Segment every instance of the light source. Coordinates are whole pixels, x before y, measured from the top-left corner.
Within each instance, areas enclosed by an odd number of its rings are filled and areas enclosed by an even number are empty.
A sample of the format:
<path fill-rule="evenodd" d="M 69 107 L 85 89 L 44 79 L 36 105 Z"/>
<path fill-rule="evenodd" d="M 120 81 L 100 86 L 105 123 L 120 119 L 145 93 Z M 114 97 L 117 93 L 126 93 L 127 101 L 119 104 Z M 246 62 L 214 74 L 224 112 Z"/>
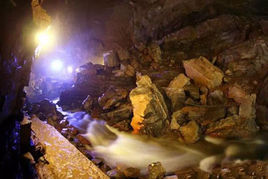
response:
<path fill-rule="evenodd" d="M 56 72 L 60 71 L 61 69 L 62 71 L 63 66 L 63 62 L 60 60 L 55 60 L 51 62 L 51 69 Z"/>
<path fill-rule="evenodd" d="M 36 36 L 35 38 L 38 45 L 37 49 L 36 47 L 35 55 L 38 56 L 39 56 L 39 55 L 43 49 L 46 49 L 52 46 L 55 41 L 55 35 L 52 33 L 51 26 L 48 26 L 46 29 L 37 33 L 36 32 Z"/>
<path fill-rule="evenodd" d="M 73 73 L 73 67 L 72 66 L 68 66 L 67 69 L 68 74 L 69 73 Z"/>

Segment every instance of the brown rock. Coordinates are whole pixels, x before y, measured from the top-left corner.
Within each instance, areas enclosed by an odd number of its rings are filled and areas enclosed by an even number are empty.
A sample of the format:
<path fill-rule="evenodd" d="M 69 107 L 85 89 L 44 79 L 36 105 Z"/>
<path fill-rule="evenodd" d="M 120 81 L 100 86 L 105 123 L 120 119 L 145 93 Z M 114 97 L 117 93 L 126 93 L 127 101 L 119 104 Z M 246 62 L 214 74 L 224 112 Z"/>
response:
<path fill-rule="evenodd" d="M 114 178 L 119 179 L 120 178 L 124 178 L 124 177 L 123 173 L 116 169 L 114 169 L 107 171 L 106 175 L 107 174 L 110 178 Z"/>
<path fill-rule="evenodd" d="M 140 170 L 136 168 L 134 168 L 130 167 L 132 168 L 128 168 L 124 170 L 123 171 L 124 175 L 129 178 L 138 178 L 140 175 Z"/>
<path fill-rule="evenodd" d="M 162 61 L 161 54 L 162 53 L 160 48 L 158 44 L 154 43 L 150 44 L 150 45 L 148 49 L 148 53 L 149 55 L 153 60 L 154 62 L 159 63 Z"/>
<path fill-rule="evenodd" d="M 257 105 L 256 110 L 257 111 L 256 114 L 257 116 L 256 121 L 261 128 L 267 130 L 268 130 L 268 108 L 265 106 L 261 105 Z"/>
<path fill-rule="evenodd" d="M 134 130 L 133 133 L 139 133 L 142 128 L 142 133 L 150 134 L 154 136 L 159 136 L 162 132 L 165 127 L 167 121 L 168 115 L 168 110 L 163 97 L 159 90 L 157 88 L 152 82 L 149 76 L 145 75 L 145 76 L 138 77 L 137 87 L 130 92 L 130 98 L 133 108 L 133 116 L 131 124 Z"/>
<path fill-rule="evenodd" d="M 167 95 L 171 101 L 173 109 L 174 110 L 176 110 L 182 107 L 184 103 L 185 99 L 185 93 L 183 87 L 188 84 L 190 83 L 190 79 L 188 78 L 183 74 L 180 74 L 172 80 L 169 85 L 165 90 Z"/>
<path fill-rule="evenodd" d="M 82 103 L 83 109 L 88 112 L 90 112 L 92 110 L 93 100 L 91 96 L 89 94 L 84 101 Z"/>
<path fill-rule="evenodd" d="M 104 61 L 104 65 L 108 67 L 119 67 L 120 64 L 119 61 L 117 54 L 113 51 L 110 51 L 104 54 L 103 55 Z"/>
<path fill-rule="evenodd" d="M 246 98 L 247 98 L 247 94 L 241 87 L 237 85 L 232 85 L 234 86 L 229 87 L 227 97 L 228 95 L 228 99 L 229 98 L 235 99 L 233 100 L 239 104 L 243 103 Z"/>
<path fill-rule="evenodd" d="M 192 85 L 188 85 L 184 87 L 184 90 L 189 93 L 190 97 L 192 97 L 194 99 L 199 99 L 200 97 L 199 88 L 196 86 Z"/>
<path fill-rule="evenodd" d="M 170 128 L 173 129 L 179 129 L 180 125 L 184 123 L 182 122 L 185 122 L 184 118 L 185 116 L 182 112 L 181 110 L 177 111 L 172 114 L 171 124 L 170 122 Z"/>
<path fill-rule="evenodd" d="M 127 90 L 122 88 L 118 88 L 110 87 L 100 98 L 99 96 L 98 102 L 101 107 L 105 110 L 109 109 L 115 106 L 123 100 L 126 99 L 127 95 L 128 95 L 128 91 Z"/>
<path fill-rule="evenodd" d="M 246 137 L 250 136 L 254 134 L 258 131 L 258 127 L 257 127 L 254 119 L 244 119 L 237 115 L 234 115 L 218 121 L 209 125 L 207 129 L 206 134 L 208 134 L 213 136 L 227 138 L 242 137 Z"/>
<path fill-rule="evenodd" d="M 200 137 L 200 129 L 198 124 L 193 120 L 189 122 L 189 123 L 184 126 L 180 127 L 180 129 L 179 129 L 183 138 L 182 140 L 186 143 L 194 143 L 198 141 Z"/>
<path fill-rule="evenodd" d="M 205 86 L 208 88 L 214 88 L 220 85 L 221 85 L 224 75 L 222 71 L 218 68 L 209 62 L 206 58 L 202 57 L 201 57 L 197 59 L 186 60 L 188 61 L 183 61 L 183 63 L 187 76 L 194 80 L 197 84 L 200 84 Z"/>
<path fill-rule="evenodd" d="M 79 143 L 82 143 L 84 145 L 91 145 L 91 144 L 83 135 L 79 134 L 75 137 L 81 142 Z"/>
<path fill-rule="evenodd" d="M 159 179 L 163 178 L 165 174 L 165 170 L 160 162 L 155 162 L 157 163 L 153 163 L 148 166 L 148 172 L 149 174 L 148 179 Z"/>

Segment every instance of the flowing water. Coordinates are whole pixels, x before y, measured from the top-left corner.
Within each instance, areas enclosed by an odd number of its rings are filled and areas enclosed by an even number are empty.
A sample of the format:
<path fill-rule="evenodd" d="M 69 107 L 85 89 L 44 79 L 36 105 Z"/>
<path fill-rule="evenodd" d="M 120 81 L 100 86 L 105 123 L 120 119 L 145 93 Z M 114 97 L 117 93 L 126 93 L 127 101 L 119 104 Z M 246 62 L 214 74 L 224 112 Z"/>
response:
<path fill-rule="evenodd" d="M 142 173 L 145 173 L 148 165 L 155 162 L 161 162 L 167 172 L 173 172 L 179 169 L 190 166 L 197 165 L 201 162 L 201 169 L 208 171 L 211 166 L 209 166 L 221 161 L 224 155 L 236 155 L 243 154 L 247 156 L 252 155 L 267 154 L 268 149 L 267 144 L 262 141 L 263 140 L 252 139 L 244 141 L 227 141 L 211 139 L 207 141 L 203 140 L 203 141 L 193 145 L 185 145 L 180 143 L 173 139 L 165 138 L 151 138 L 147 136 L 143 136 L 122 132 L 110 127 L 103 121 L 92 120 L 90 116 L 84 112 L 77 112 L 73 113 L 68 113 L 67 117 L 66 117 L 70 124 L 80 130 L 84 137 L 90 141 L 92 145 L 90 149 L 95 156 L 99 158 L 103 158 L 108 165 L 112 167 L 120 166 L 127 167 L 132 167 L 140 169 Z"/>

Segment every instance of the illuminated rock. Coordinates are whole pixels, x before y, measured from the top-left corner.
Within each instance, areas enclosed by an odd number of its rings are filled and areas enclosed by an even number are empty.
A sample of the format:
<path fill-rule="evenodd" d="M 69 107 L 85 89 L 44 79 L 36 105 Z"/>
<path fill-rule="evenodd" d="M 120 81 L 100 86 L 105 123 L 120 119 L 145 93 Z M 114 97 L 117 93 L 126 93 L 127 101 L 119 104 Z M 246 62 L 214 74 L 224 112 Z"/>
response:
<path fill-rule="evenodd" d="M 163 178 L 166 172 L 161 163 L 159 162 L 155 162 L 157 163 L 153 163 L 148 166 L 148 170 L 149 174 L 148 179 L 158 179 Z"/>
<path fill-rule="evenodd" d="M 185 93 L 183 87 L 188 84 L 190 83 L 190 79 L 188 78 L 183 74 L 180 74 L 172 80 L 169 85 L 165 90 L 167 95 L 171 101 L 173 109 L 174 110 L 178 109 L 178 108 L 182 107 L 183 104 L 185 100 Z"/>
<path fill-rule="evenodd" d="M 130 98 L 133 108 L 133 116 L 131 124 L 134 130 L 133 133 L 143 133 L 155 136 L 159 136 L 165 127 L 167 121 L 168 115 L 168 110 L 163 97 L 159 90 L 157 88 L 152 82 L 150 78 L 146 75 L 140 77 L 136 83 L 137 87 L 130 92 Z"/>
<path fill-rule="evenodd" d="M 185 125 L 181 127 L 179 128 L 181 129 L 179 129 L 182 136 L 182 138 L 183 142 L 188 143 L 194 143 L 198 141 L 200 137 L 200 129 L 198 124 L 193 120 L 191 121 Z"/>
<path fill-rule="evenodd" d="M 183 61 L 183 65 L 185 69 L 185 71 L 188 77 L 189 77 L 195 81 L 195 83 L 203 85 L 207 87 L 208 88 L 214 88 L 220 85 L 221 85 L 224 75 L 222 71 L 218 68 L 212 64 L 204 57 L 200 57 L 196 59 L 186 60 L 188 61 Z"/>
<path fill-rule="evenodd" d="M 172 114 L 172 117 L 170 127 L 172 129 L 179 129 L 181 123 L 184 122 L 184 118 L 185 116 L 182 112 L 181 110 L 177 111 Z"/>

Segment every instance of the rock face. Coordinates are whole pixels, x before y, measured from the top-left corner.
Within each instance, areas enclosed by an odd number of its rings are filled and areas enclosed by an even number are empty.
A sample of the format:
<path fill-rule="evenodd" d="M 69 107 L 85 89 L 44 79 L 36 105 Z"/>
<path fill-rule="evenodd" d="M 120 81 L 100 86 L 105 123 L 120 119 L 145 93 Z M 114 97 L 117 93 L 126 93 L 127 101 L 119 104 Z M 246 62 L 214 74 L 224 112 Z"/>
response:
<path fill-rule="evenodd" d="M 119 65 L 119 60 L 117 54 L 113 51 L 109 51 L 111 52 L 108 52 L 103 55 L 104 59 L 104 65 L 108 67 L 118 67 Z"/>
<path fill-rule="evenodd" d="M 187 76 L 194 80 L 197 84 L 200 84 L 207 87 L 208 88 L 214 88 L 220 85 L 221 85 L 224 75 L 222 71 L 218 68 L 209 62 L 206 58 L 202 57 L 199 57 L 201 58 L 188 60 L 183 62 L 183 65 L 185 69 Z"/>
<path fill-rule="evenodd" d="M 133 126 L 134 133 L 142 133 L 151 135 L 155 136 L 159 136 L 163 131 L 165 127 L 167 121 L 168 115 L 168 110 L 162 95 L 155 85 L 154 85 L 149 77 L 147 75 L 138 77 L 137 84 L 137 88 L 133 89 L 130 93 L 130 98 L 133 108 L 133 116 L 131 124 L 132 128 Z"/>

